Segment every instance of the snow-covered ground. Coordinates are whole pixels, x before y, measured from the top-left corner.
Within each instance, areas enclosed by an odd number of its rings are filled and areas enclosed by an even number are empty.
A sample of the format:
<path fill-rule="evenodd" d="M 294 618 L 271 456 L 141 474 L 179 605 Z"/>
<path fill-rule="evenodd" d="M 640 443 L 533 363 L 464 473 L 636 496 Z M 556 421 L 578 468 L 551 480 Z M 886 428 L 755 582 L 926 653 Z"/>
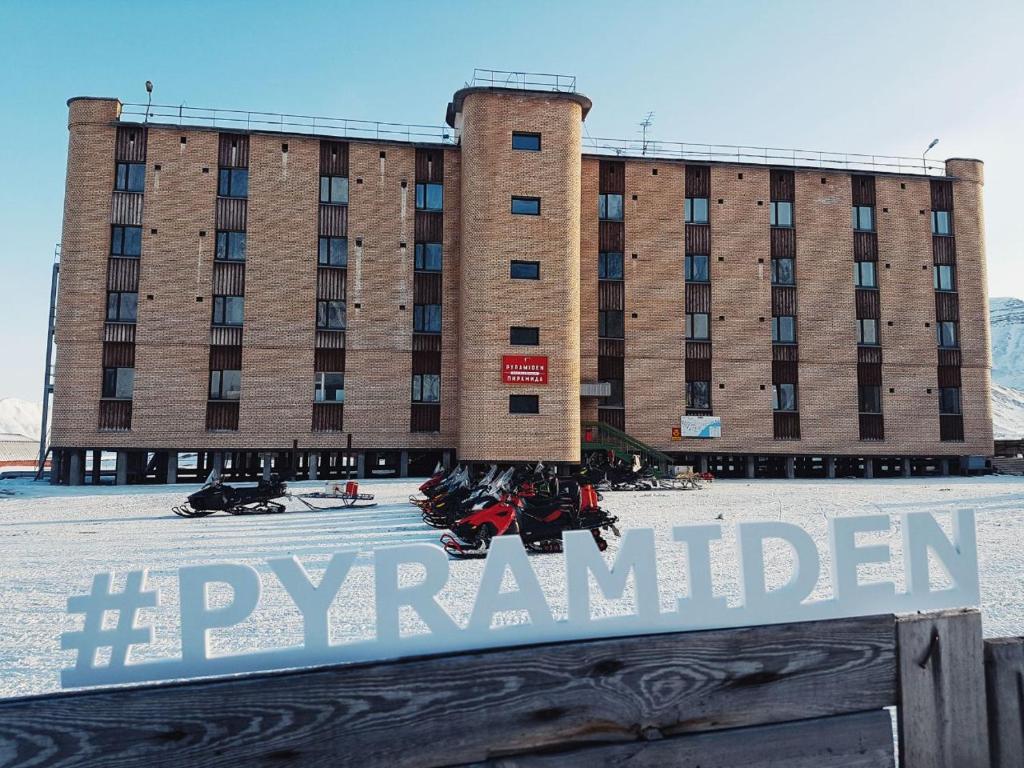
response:
<path fill-rule="evenodd" d="M 1017 439 L 1024 438 L 1024 390 L 1020 390 L 993 383 L 992 390 L 993 426 L 995 439 Z"/>
<path fill-rule="evenodd" d="M 150 568 L 150 583 L 164 592 L 164 606 L 144 611 L 140 617 L 156 627 L 155 644 L 139 650 L 136 659 L 178 655 L 175 569 L 182 565 L 226 560 L 251 564 L 264 576 L 264 595 L 257 613 L 242 625 L 213 635 L 217 653 L 301 643 L 301 618 L 265 566 L 266 558 L 295 555 L 315 574 L 333 551 L 357 549 L 364 553 L 343 586 L 330 620 L 334 642 L 370 636 L 374 629 L 370 550 L 397 543 L 436 542 L 439 532 L 422 525 L 418 511 L 406 502 L 419 481 L 367 481 L 362 487 L 377 494 L 378 508 L 310 513 L 291 501 L 292 514 L 246 518 L 220 515 L 192 520 L 177 518 L 169 510 L 196 486 L 68 489 L 17 481 L 0 484 L 0 697 L 46 692 L 59 688 L 59 669 L 72 663 L 73 652 L 59 650 L 59 633 L 80 627 L 81 617 L 65 615 L 67 596 L 88 591 L 94 572 Z M 819 593 L 826 594 L 828 575 L 826 528 L 830 516 L 917 511 L 947 512 L 961 505 L 976 509 L 985 631 L 989 637 L 1024 633 L 1024 479 L 1007 477 L 830 481 L 719 481 L 702 491 L 676 492 L 607 493 L 603 505 L 621 518 L 621 528 L 650 527 L 656 530 L 663 606 L 666 611 L 684 589 L 682 552 L 670 539 L 673 525 L 722 521 L 725 537 L 712 552 L 716 580 L 732 603 L 738 596 L 733 524 L 744 520 L 783 519 L 800 524 L 818 540 L 823 562 Z M 482 571 L 481 561 L 455 561 L 442 602 L 460 625 L 467 619 Z M 531 558 L 556 617 L 565 612 L 561 555 L 538 555 Z M 767 547 L 769 579 L 785 580 L 791 560 L 786 549 Z M 630 588 L 622 602 L 595 602 L 595 611 L 607 614 L 628 612 L 633 596 Z M 898 569 L 872 569 L 870 578 L 898 577 Z M 891 536 L 894 562 L 900 562 L 899 536 Z"/>
<path fill-rule="evenodd" d="M 41 420 L 41 406 L 37 403 L 13 397 L 0 398 L 0 433 L 6 434 L 19 435 L 38 441 L 40 432 Z"/>

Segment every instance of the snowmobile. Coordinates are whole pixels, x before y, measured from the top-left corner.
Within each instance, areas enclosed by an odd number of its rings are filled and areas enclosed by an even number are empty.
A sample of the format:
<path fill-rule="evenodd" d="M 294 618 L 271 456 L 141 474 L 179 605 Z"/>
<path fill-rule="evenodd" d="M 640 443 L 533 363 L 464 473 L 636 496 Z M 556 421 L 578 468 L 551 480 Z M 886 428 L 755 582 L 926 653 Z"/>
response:
<path fill-rule="evenodd" d="M 209 516 L 219 511 L 234 515 L 246 515 L 280 513 L 286 509 L 284 505 L 273 500 L 288 496 L 287 487 L 275 474 L 269 481 L 261 480 L 256 487 L 236 487 L 224 484 L 216 471 L 211 472 L 201 490 L 190 495 L 182 505 L 171 508 L 177 516 L 192 518 Z"/>
<path fill-rule="evenodd" d="M 493 466 L 479 483 L 471 487 L 467 480 L 449 493 L 434 500 L 431 505 L 424 509 L 423 521 L 432 527 L 445 529 L 451 527 L 456 520 L 497 500 L 501 492 L 508 490 L 514 474 L 514 468 L 497 475 L 497 467 Z"/>

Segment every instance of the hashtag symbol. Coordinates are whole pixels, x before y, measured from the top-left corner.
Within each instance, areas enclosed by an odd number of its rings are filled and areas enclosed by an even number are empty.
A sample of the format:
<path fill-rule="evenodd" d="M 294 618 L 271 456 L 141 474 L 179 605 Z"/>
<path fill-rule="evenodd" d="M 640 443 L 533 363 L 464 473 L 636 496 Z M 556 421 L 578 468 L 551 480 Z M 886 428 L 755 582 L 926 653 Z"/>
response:
<path fill-rule="evenodd" d="M 142 608 L 158 606 L 159 600 L 158 591 L 143 591 L 147 571 L 133 571 L 128 573 L 123 592 L 111 592 L 111 573 L 99 573 L 94 576 L 91 594 L 70 596 L 66 604 L 68 613 L 85 614 L 83 630 L 64 632 L 61 637 L 61 648 L 78 650 L 75 671 L 83 675 L 98 669 L 110 671 L 124 669 L 129 646 L 135 644 L 146 644 L 152 641 L 152 626 L 135 627 L 137 612 Z M 106 666 L 98 668 L 96 664 L 97 651 L 101 648 L 110 648 L 110 659 Z M 114 627 L 104 628 L 104 617 L 108 612 L 115 615 Z"/>

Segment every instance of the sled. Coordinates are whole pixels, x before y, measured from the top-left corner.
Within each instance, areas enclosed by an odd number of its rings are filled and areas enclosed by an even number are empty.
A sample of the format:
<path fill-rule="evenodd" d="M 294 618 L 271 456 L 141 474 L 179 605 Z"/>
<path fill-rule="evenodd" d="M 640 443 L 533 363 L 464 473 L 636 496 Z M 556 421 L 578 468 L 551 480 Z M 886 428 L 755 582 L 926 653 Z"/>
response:
<path fill-rule="evenodd" d="M 328 483 L 324 491 L 301 494 L 293 494 L 289 497 L 297 500 L 313 511 L 325 511 L 341 509 L 368 508 L 377 506 L 373 494 L 359 492 L 358 482 L 348 481 L 343 488 L 339 483 Z M 331 506 L 320 506 L 313 504 L 308 500 L 329 500 L 341 503 Z"/>

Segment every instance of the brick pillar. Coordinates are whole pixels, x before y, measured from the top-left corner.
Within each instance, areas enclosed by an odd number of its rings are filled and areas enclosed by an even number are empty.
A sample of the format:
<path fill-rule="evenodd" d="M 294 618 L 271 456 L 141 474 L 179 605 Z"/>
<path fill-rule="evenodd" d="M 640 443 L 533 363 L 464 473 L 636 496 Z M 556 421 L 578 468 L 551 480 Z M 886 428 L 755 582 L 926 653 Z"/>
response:
<path fill-rule="evenodd" d="M 178 482 L 177 478 L 178 468 L 178 453 L 175 451 L 170 451 L 167 455 L 167 469 L 166 473 L 167 477 L 166 482 L 169 484 L 174 484 Z"/>
<path fill-rule="evenodd" d="M 126 485 L 128 480 L 128 462 L 129 456 L 126 451 L 117 451 L 116 456 L 115 485 Z"/>
<path fill-rule="evenodd" d="M 405 478 L 409 476 L 409 454 L 408 450 L 400 450 L 399 469 L 399 477 Z"/>

